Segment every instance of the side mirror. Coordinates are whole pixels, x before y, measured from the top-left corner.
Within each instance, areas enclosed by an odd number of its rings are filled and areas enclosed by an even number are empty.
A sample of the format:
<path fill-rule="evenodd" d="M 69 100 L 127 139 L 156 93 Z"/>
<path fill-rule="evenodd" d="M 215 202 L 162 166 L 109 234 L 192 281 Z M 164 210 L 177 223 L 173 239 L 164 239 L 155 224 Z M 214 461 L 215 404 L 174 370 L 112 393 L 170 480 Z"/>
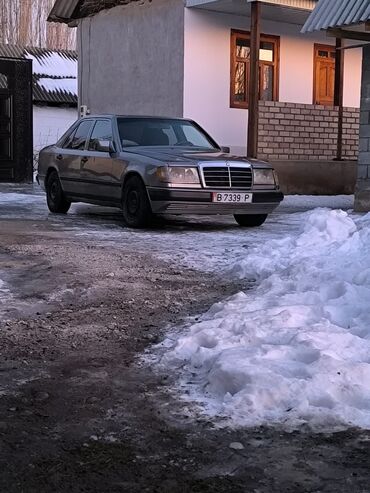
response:
<path fill-rule="evenodd" d="M 111 154 L 115 154 L 117 151 L 116 146 L 113 140 L 109 141 L 109 153 Z"/>
<path fill-rule="evenodd" d="M 97 139 L 96 144 L 96 151 L 105 152 L 107 152 L 111 154 L 116 152 L 116 149 L 113 141 L 109 140 L 101 139 Z"/>
<path fill-rule="evenodd" d="M 98 139 L 96 140 L 95 149 L 96 151 L 105 152 L 109 152 L 110 142 L 109 140 L 102 139 Z"/>
<path fill-rule="evenodd" d="M 229 154 L 230 152 L 230 147 L 226 146 L 221 146 L 221 150 L 224 154 L 225 153 Z"/>

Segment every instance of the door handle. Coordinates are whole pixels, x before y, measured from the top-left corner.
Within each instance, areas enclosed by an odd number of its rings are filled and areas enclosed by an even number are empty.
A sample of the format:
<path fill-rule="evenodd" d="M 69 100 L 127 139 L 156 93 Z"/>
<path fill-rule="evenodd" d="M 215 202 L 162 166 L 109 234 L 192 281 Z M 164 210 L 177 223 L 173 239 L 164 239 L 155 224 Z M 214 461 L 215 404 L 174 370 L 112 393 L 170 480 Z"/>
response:
<path fill-rule="evenodd" d="M 88 161 L 88 157 L 82 157 L 81 159 L 81 163 L 84 164 Z"/>
<path fill-rule="evenodd" d="M 63 158 L 64 157 L 60 154 L 59 153 L 56 157 L 57 160 L 62 160 Z"/>

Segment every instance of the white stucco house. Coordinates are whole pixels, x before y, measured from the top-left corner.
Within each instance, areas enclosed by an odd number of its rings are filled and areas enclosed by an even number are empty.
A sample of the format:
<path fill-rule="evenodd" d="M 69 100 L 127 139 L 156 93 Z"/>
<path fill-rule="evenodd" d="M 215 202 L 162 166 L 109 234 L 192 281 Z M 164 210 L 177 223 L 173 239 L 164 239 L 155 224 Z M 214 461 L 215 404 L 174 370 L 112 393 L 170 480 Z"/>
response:
<path fill-rule="evenodd" d="M 33 125 L 33 142 L 34 156 L 37 156 L 38 152 L 42 147 L 56 142 L 65 131 L 78 117 L 77 107 L 78 103 L 77 86 L 77 53 L 72 51 L 55 51 L 38 48 L 30 48 L 8 45 L 0 45 L 0 58 L 13 59 L 28 59 L 32 61 Z"/>
<path fill-rule="evenodd" d="M 107 2 L 96 0 L 57 0 L 48 19 L 52 21 L 65 22 L 78 27 L 79 77 L 79 104 L 84 105 L 93 113 L 147 114 L 186 117 L 196 120 L 222 145 L 230 146 L 232 152 L 256 156 L 285 164 L 282 174 L 289 169 L 290 163 L 317 162 L 333 163 L 335 158 L 351 161 L 357 159 L 362 50 L 357 48 L 342 51 L 342 87 L 334 90 L 338 69 L 336 39 L 321 31 L 302 35 L 301 28 L 316 5 L 316 0 L 159 0 L 148 1 L 120 0 Z M 342 163 L 340 171 L 343 181 L 353 187 L 355 178 L 353 165 Z M 320 168 L 311 166 L 308 172 L 321 174 Z M 251 145 L 248 131 L 257 133 Z M 342 126 L 338 132 L 338 115 Z M 259 45 L 258 53 L 252 44 Z"/>

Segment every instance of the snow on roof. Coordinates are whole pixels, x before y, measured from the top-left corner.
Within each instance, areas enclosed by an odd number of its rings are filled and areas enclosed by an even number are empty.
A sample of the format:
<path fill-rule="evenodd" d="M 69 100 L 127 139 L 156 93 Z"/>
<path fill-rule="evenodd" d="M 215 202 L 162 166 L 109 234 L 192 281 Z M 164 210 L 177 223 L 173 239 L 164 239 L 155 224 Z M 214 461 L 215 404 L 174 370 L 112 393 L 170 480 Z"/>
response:
<path fill-rule="evenodd" d="M 33 73 L 36 75 L 55 77 L 77 78 L 77 57 L 66 56 L 63 52 L 50 51 L 41 55 L 34 55 L 26 50 L 25 53 L 25 57 L 33 61 Z"/>
<path fill-rule="evenodd" d="M 43 77 L 38 80 L 38 84 L 44 89 L 48 92 L 52 92 L 56 93 L 61 92 L 72 94 L 77 94 L 77 78 L 47 78 Z"/>
<path fill-rule="evenodd" d="M 76 52 L 63 50 L 53 50 L 6 45 L 0 45 L 0 58 L 21 58 L 31 60 L 33 69 L 33 96 L 34 102 L 77 105 L 78 98 L 77 83 L 78 62 Z"/>

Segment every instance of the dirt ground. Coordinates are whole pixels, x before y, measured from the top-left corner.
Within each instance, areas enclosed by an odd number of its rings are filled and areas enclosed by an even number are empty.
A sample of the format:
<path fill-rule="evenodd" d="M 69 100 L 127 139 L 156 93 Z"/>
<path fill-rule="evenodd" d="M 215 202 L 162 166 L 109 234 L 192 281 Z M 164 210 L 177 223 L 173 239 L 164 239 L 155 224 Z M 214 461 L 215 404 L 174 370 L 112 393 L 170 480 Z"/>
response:
<path fill-rule="evenodd" d="M 276 428 L 238 429 L 219 429 L 204 417 L 190 418 L 185 405 L 170 389 L 175 375 L 160 374 L 141 362 L 139 357 L 150 345 L 161 340 L 167 327 L 182 323 L 189 316 L 204 312 L 211 304 L 239 290 L 242 286 L 211 274 L 204 274 L 155 258 L 149 251 L 145 255 L 128 242 L 120 245 L 103 243 L 88 236 L 76 236 L 70 229 L 52 221 L 47 214 L 28 218 L 22 216 L 0 219 L 0 278 L 9 284 L 12 295 L 0 307 L 0 493 L 155 492 L 161 493 L 194 492 L 243 492 L 264 493 L 313 492 L 370 492 L 370 433 L 354 429 L 330 434 L 313 434 L 306 430 L 288 433 Z M 241 442 L 245 449 L 235 450 L 228 446 L 233 442 Z"/>

